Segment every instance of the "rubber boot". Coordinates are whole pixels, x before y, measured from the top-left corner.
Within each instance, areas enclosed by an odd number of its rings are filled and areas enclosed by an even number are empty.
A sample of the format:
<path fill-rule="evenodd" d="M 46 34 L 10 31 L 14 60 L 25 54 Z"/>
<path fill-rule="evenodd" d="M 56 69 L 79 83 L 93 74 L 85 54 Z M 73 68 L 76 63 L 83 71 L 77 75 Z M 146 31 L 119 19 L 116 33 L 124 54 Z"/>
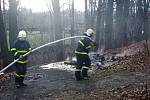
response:
<path fill-rule="evenodd" d="M 77 81 L 79 81 L 83 79 L 81 75 L 81 71 L 75 71 L 75 76 Z"/>
<path fill-rule="evenodd" d="M 20 77 L 17 77 L 16 75 L 15 80 L 15 87 L 17 88 L 21 88 L 20 81 Z"/>
<path fill-rule="evenodd" d="M 19 83 L 19 77 L 15 76 L 15 83 Z"/>
<path fill-rule="evenodd" d="M 20 85 L 26 87 L 28 85 L 23 83 L 24 79 L 24 77 L 20 77 L 20 82 L 21 80 Z"/>
<path fill-rule="evenodd" d="M 83 67 L 82 74 L 83 79 L 87 80 L 91 77 L 88 76 L 88 69 L 84 68 Z"/>

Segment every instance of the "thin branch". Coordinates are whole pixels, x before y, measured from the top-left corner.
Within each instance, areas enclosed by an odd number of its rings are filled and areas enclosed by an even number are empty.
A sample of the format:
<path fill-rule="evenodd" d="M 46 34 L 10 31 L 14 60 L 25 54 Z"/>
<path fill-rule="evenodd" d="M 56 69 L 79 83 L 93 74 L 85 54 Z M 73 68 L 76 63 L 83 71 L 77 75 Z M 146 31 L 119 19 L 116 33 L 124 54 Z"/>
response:
<path fill-rule="evenodd" d="M 54 13 L 52 5 L 51 0 L 48 1 L 50 2 L 46 2 L 45 0 L 49 13 L 53 16 L 53 12 Z"/>
<path fill-rule="evenodd" d="M 8 7 L 10 6 L 6 3 L 7 2 L 2 1 L 0 2 L 3 3 Z"/>

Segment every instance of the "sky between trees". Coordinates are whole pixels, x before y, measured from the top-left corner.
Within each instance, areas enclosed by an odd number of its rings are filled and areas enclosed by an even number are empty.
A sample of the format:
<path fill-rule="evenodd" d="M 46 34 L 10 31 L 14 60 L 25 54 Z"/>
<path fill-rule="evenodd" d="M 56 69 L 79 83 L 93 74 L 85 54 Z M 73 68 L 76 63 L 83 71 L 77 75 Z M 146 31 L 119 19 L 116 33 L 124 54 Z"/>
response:
<path fill-rule="evenodd" d="M 30 9 L 32 9 L 33 12 L 40 12 L 47 11 L 48 10 L 47 3 L 49 6 L 49 1 L 51 0 L 20 0 L 20 6 L 23 7 Z M 82 11 L 84 11 L 84 0 L 74 0 L 75 8 L 76 9 Z M 69 0 L 60 0 L 60 6 L 64 5 L 62 4 L 64 3 L 68 4 L 69 2 Z M 70 6 L 66 5 L 65 4 L 65 8 L 68 8 Z"/>

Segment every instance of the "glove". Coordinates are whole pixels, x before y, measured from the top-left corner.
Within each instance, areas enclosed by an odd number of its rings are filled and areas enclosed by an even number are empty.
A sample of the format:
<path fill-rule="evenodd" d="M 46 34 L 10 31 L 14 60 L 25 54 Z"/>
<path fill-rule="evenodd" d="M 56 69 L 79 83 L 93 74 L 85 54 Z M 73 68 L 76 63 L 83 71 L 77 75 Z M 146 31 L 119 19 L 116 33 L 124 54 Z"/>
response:
<path fill-rule="evenodd" d="M 18 54 L 17 54 L 15 55 L 15 59 L 17 59 L 21 56 Z"/>
<path fill-rule="evenodd" d="M 16 56 L 15 54 L 15 59 L 19 59 L 18 58 L 22 59 L 24 57 L 22 55 L 18 54 Z"/>
<path fill-rule="evenodd" d="M 23 55 L 20 55 L 19 58 L 22 59 L 23 57 Z"/>

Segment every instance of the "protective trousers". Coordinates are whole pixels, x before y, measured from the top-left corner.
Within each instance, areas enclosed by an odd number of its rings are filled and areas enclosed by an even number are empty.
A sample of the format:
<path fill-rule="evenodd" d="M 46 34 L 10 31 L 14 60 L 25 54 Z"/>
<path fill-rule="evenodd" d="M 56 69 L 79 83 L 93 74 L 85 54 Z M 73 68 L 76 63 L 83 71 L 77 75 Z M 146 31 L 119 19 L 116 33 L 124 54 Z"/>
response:
<path fill-rule="evenodd" d="M 87 77 L 88 77 L 88 70 L 89 70 L 91 65 L 91 61 L 88 55 L 80 54 L 76 54 L 77 61 L 77 65 L 75 73 L 75 76 L 77 80 L 80 79 L 78 80 L 83 79 Z"/>
<path fill-rule="evenodd" d="M 23 84 L 24 78 L 26 73 L 27 67 L 26 69 L 27 65 L 27 64 L 16 63 L 15 66 L 16 66 L 16 70 L 15 83 L 21 85 Z"/>

